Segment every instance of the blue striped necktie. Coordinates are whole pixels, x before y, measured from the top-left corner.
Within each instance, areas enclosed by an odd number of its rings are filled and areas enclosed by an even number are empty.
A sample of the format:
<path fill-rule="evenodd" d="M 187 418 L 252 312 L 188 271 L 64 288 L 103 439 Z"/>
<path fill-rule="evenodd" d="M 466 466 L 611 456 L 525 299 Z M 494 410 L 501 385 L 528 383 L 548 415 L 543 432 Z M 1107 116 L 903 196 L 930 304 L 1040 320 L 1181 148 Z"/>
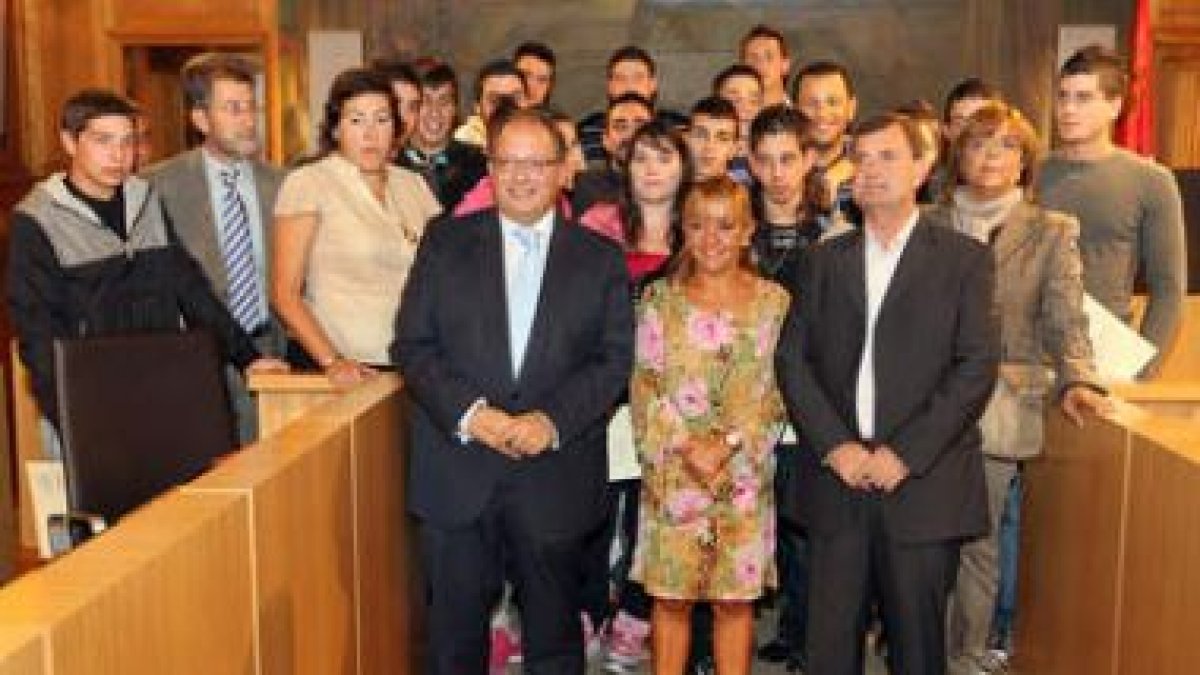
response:
<path fill-rule="evenodd" d="M 239 173 L 236 168 L 221 170 L 220 175 L 223 190 L 220 219 L 221 223 L 220 243 L 225 264 L 228 284 L 228 306 L 231 314 L 247 332 L 254 332 L 265 320 L 261 299 L 260 284 L 251 238 L 247 208 L 237 188 Z"/>

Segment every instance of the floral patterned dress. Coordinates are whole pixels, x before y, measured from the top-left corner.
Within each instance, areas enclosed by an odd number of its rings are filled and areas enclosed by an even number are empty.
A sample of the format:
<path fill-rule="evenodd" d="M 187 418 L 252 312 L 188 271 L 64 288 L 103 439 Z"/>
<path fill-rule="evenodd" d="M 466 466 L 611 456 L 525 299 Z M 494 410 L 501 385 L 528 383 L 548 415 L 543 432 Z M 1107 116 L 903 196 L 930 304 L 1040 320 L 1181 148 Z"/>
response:
<path fill-rule="evenodd" d="M 689 302 L 682 289 L 670 280 L 660 280 L 648 287 L 638 307 L 636 355 L 630 396 L 635 439 L 643 471 L 639 532 L 631 577 L 641 582 L 651 596 L 670 599 L 713 600 L 754 600 L 776 583 L 775 558 L 774 449 L 784 421 L 784 411 L 774 375 L 774 350 L 788 301 L 788 293 L 772 282 L 759 279 L 754 301 L 736 312 L 712 312 Z M 717 481 L 705 481 L 689 468 L 684 458 L 690 442 L 734 432 L 742 438 Z"/>

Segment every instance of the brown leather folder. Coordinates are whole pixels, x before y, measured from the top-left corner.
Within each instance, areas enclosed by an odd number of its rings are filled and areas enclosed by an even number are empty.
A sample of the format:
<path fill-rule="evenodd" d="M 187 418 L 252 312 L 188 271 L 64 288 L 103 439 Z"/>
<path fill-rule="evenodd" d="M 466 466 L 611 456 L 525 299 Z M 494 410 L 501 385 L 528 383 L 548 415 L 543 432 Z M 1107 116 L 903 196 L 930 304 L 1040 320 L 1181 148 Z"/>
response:
<path fill-rule="evenodd" d="M 214 339 L 208 332 L 196 332 L 95 337 L 54 341 L 55 373 L 69 510 L 101 516 L 109 523 L 168 489 L 193 479 L 212 465 L 214 459 L 235 449 L 234 425 Z"/>

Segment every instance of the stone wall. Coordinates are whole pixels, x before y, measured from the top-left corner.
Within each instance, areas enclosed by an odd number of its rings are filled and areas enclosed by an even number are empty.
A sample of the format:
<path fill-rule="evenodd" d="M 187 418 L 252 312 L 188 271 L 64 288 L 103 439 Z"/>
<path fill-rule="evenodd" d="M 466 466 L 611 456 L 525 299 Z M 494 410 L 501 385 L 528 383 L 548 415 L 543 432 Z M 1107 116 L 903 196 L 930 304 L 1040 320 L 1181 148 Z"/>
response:
<path fill-rule="evenodd" d="M 369 54 L 436 54 L 455 63 L 465 84 L 481 62 L 507 53 L 522 40 L 537 39 L 551 45 L 559 54 L 560 72 L 554 104 L 575 115 L 603 106 L 604 64 L 610 51 L 628 42 L 648 48 L 660 63 L 661 103 L 682 110 L 707 91 L 712 76 L 735 58 L 737 39 L 754 23 L 766 22 L 782 30 L 793 44 L 793 65 L 820 57 L 846 62 L 859 82 L 862 109 L 871 110 L 919 97 L 937 103 L 957 80 L 976 73 L 1000 83 L 1034 120 L 1044 123 L 1047 108 L 1056 28 L 1059 21 L 1117 23 L 1123 28 L 1130 18 L 1126 0 L 767 0 L 413 0 L 406 2 L 381 2 L 374 0 L 284 0 L 302 20 L 292 27 L 363 27 Z"/>

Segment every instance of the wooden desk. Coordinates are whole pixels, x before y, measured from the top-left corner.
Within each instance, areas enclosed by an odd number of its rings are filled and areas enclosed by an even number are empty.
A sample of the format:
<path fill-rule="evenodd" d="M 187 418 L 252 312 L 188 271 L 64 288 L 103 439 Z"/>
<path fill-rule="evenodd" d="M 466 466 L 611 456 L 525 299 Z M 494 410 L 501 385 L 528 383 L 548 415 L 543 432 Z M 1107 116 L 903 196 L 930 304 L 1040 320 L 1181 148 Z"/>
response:
<path fill-rule="evenodd" d="M 1047 423 L 1046 456 L 1027 464 L 1016 636 L 1017 671 L 1039 675 L 1189 675 L 1195 671 L 1194 629 L 1200 622 L 1200 455 L 1200 424 L 1185 419 L 1161 417 L 1122 402 L 1111 420 L 1097 420 L 1080 431 L 1055 410 Z"/>
<path fill-rule="evenodd" d="M 1200 378 L 1192 381 L 1153 381 L 1146 383 L 1112 385 L 1109 390 L 1113 395 L 1145 409 L 1150 412 L 1162 416 L 1200 422 Z"/>
<path fill-rule="evenodd" d="M 44 641 L 47 671 L 60 675 L 144 675 L 168 673 L 246 673 L 255 660 L 249 538 L 249 517 L 246 503 L 230 495 L 183 495 L 175 491 L 151 503 L 115 525 L 110 531 L 51 564 L 18 579 L 0 591 L 0 633 L 7 633 L 11 625 L 23 631 L 34 627 Z M 0 664 L 14 657 L 12 653 L 0 655 Z"/>
<path fill-rule="evenodd" d="M 0 629 L 0 675 L 47 675 L 44 652 L 44 644 L 42 634 L 36 628 L 27 626 L 5 626 Z"/>
<path fill-rule="evenodd" d="M 323 376 L 277 375 L 258 381 L 261 411 L 272 408 L 292 421 L 271 434 L 251 451 L 239 454 L 185 488 L 185 492 L 227 492 L 242 495 L 253 505 L 253 534 L 259 602 L 258 622 L 264 663 L 288 664 L 282 672 L 319 675 L 338 673 L 399 673 L 412 666 L 419 601 L 411 589 L 415 568 L 404 504 L 406 421 L 398 377 L 386 373 L 348 392 L 336 395 Z"/>
<path fill-rule="evenodd" d="M 0 673 L 40 674 L 29 660 L 36 653 L 46 659 L 45 672 L 60 675 L 253 675 L 388 675 L 414 672 L 421 599 L 413 590 L 416 571 L 404 509 L 405 404 L 398 378 L 386 374 L 318 405 L 269 438 L 230 457 L 204 476 L 134 512 L 94 540 L 0 590 Z"/>
<path fill-rule="evenodd" d="M 1193 294 L 1186 297 L 1180 329 L 1163 362 L 1157 377 L 1160 382 L 1200 382 L 1200 295 Z M 1146 300 L 1145 296 L 1134 296 L 1132 309 L 1136 318 L 1135 324 L 1139 326 Z"/>
<path fill-rule="evenodd" d="M 15 447 L 15 467 L 16 479 L 14 483 L 18 491 L 18 528 L 20 546 L 37 550 L 36 524 L 33 519 L 31 492 L 25 467 L 26 461 L 46 459 L 47 455 L 42 446 L 40 423 L 40 413 L 32 392 L 32 377 L 19 357 L 16 340 L 9 342 L 9 359 L 12 387 L 9 391 L 12 402 L 12 436 Z"/>
<path fill-rule="evenodd" d="M 287 424 L 315 406 L 330 400 L 339 393 L 325 375 L 317 373 L 288 374 L 254 373 L 247 378 L 248 389 L 256 395 L 259 415 L 259 438 L 265 438 L 283 428 Z"/>

